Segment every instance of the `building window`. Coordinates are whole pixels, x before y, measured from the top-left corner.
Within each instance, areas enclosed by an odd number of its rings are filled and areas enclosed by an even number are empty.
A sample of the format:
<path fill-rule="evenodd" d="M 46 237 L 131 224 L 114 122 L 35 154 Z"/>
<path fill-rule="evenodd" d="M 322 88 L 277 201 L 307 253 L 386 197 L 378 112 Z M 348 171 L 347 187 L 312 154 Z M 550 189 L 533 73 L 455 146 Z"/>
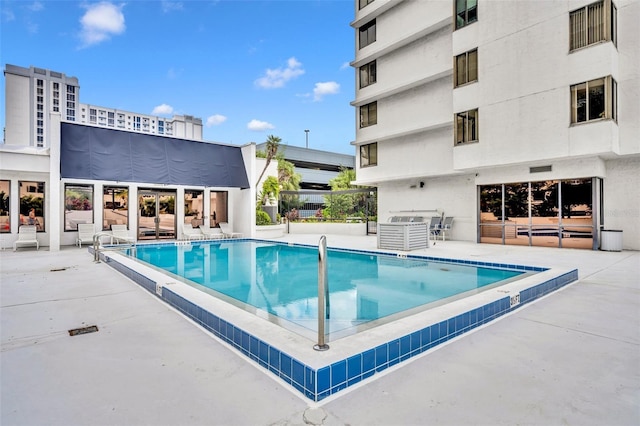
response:
<path fill-rule="evenodd" d="M 478 109 L 477 109 L 467 111 L 458 113 L 455 116 L 455 141 L 456 145 L 472 142 L 477 142 L 479 139 L 478 135 L 479 125 Z"/>
<path fill-rule="evenodd" d="M 455 2 L 456 15 L 455 18 L 455 28 L 458 29 L 463 27 L 469 24 L 477 21 L 477 0 L 454 0 Z"/>
<path fill-rule="evenodd" d="M 372 144 L 360 145 L 360 168 L 366 167 L 373 166 L 377 165 L 377 143 L 370 143 Z"/>
<path fill-rule="evenodd" d="M 228 193 L 225 191 L 210 191 L 210 227 L 215 227 L 221 222 L 227 222 L 228 208 Z"/>
<path fill-rule="evenodd" d="M 41 232 L 45 231 L 44 209 L 45 203 L 45 182 L 23 181 L 19 181 L 19 191 L 20 203 L 19 210 L 20 216 L 19 225 L 36 225 L 37 231 Z"/>
<path fill-rule="evenodd" d="M 369 104 L 361 106 L 360 109 L 360 128 L 365 127 L 377 124 L 377 101 Z"/>
<path fill-rule="evenodd" d="M 0 233 L 8 233 L 11 231 L 10 210 L 10 180 L 0 180 Z"/>
<path fill-rule="evenodd" d="M 203 213 L 204 201 L 203 197 L 205 193 L 201 190 L 185 190 L 184 201 L 184 224 L 191 224 L 195 229 L 201 225 L 204 225 L 204 218 Z"/>
<path fill-rule="evenodd" d="M 454 80 L 455 87 L 471 82 L 478 81 L 478 76 L 477 49 L 475 49 L 456 56 L 454 66 Z"/>
<path fill-rule="evenodd" d="M 65 210 L 64 214 L 65 224 L 64 231 L 77 231 L 77 225 L 80 223 L 93 223 L 93 185 L 65 184 Z"/>
<path fill-rule="evenodd" d="M 366 46 L 376 41 L 376 20 L 374 19 L 366 24 L 359 28 L 359 48 L 361 49 Z"/>
<path fill-rule="evenodd" d="M 570 49 L 571 51 L 603 41 L 612 41 L 615 45 L 617 42 L 617 9 L 611 0 L 604 0 L 585 6 L 570 13 Z"/>
<path fill-rule="evenodd" d="M 376 73 L 377 75 L 376 66 L 376 60 L 369 63 L 360 67 L 360 88 L 362 88 L 372 84 L 376 82 Z"/>
<path fill-rule="evenodd" d="M 126 225 L 128 229 L 128 187 L 108 186 L 103 186 L 103 219 L 102 230 L 111 230 L 111 225 L 116 224 Z"/>
<path fill-rule="evenodd" d="M 359 0 L 359 9 L 362 9 L 366 6 L 374 1 L 375 0 Z"/>
<path fill-rule="evenodd" d="M 571 103 L 572 107 L 571 120 L 572 123 L 578 123 L 601 119 L 612 119 L 617 120 L 617 84 L 611 76 L 609 76 L 571 86 Z"/>

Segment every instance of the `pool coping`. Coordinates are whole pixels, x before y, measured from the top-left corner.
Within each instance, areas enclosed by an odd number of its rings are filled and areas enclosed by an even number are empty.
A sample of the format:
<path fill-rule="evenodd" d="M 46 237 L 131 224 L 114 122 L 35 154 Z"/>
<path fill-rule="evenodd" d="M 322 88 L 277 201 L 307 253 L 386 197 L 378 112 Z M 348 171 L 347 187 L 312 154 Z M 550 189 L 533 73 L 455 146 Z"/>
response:
<path fill-rule="evenodd" d="M 438 346 L 521 307 L 578 279 L 578 269 L 552 268 L 417 255 L 387 251 L 358 250 L 329 247 L 333 249 L 368 254 L 396 255 L 403 258 L 411 258 L 533 271 L 537 273 L 493 289 L 462 299 L 345 337 L 328 342 L 330 349 L 322 352 L 313 350 L 314 341 L 286 330 L 267 320 L 200 291 L 165 274 L 135 261 L 117 252 L 100 252 L 103 261 L 176 309 L 221 340 L 298 391 L 307 398 L 317 402 Z M 233 241 L 252 241 L 283 244 L 275 241 L 243 238 Z M 309 244 L 283 243 L 290 245 L 306 247 L 318 247 Z"/>

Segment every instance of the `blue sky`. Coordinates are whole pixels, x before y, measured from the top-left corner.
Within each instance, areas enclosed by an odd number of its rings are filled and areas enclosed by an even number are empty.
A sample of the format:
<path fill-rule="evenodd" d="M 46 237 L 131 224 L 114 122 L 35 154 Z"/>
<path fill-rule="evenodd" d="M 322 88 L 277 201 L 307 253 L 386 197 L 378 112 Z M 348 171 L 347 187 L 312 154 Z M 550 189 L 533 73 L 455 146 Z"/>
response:
<path fill-rule="evenodd" d="M 354 150 L 350 143 L 355 137 L 355 110 L 349 103 L 355 96 L 354 69 L 347 64 L 354 58 L 354 30 L 348 25 L 354 19 L 354 2 L 350 0 L 319 0 L 261 1 L 223 0 L 94 2 L 78 1 L 19 1 L 1 0 L 0 57 L 3 69 L 9 64 L 25 67 L 34 66 L 54 70 L 80 79 L 80 102 L 129 111 L 170 117 L 175 114 L 185 114 L 203 118 L 204 140 L 236 144 L 261 143 L 271 134 L 279 136 L 286 145 L 305 146 L 305 129 L 309 129 L 309 148 L 353 154 Z M 1 85 L 0 124 L 4 127 L 4 80 Z"/>

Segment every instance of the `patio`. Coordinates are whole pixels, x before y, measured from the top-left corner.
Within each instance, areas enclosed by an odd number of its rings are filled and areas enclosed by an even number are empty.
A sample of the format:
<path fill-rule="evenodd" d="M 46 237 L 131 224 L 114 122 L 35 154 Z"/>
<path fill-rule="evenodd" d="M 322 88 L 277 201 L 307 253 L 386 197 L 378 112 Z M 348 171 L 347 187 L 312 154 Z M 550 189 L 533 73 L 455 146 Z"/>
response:
<path fill-rule="evenodd" d="M 436 256 L 578 268 L 580 281 L 546 297 L 381 375 L 314 405 L 268 374 L 104 263 L 94 264 L 86 248 L 66 247 L 58 252 L 27 250 L 0 253 L 1 285 L 1 425 L 59 424 L 64 425 L 134 424 L 179 425 L 293 425 L 316 424 L 334 425 L 493 424 L 590 424 L 629 425 L 640 422 L 640 252 L 615 252 L 476 244 L 453 241 L 438 242 L 435 246 L 414 252 Z M 375 250 L 376 236 L 362 237 L 327 235 L 328 245 Z M 290 235 L 280 239 L 316 245 L 320 235 Z M 97 324 L 99 332 L 70 337 L 68 330 Z"/>

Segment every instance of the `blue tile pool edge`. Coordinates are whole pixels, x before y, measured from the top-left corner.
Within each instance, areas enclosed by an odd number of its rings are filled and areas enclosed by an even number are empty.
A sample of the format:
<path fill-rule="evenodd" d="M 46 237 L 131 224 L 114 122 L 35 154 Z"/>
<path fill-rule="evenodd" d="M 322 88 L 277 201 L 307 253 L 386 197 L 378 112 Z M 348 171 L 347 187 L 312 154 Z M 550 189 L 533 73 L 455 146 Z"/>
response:
<path fill-rule="evenodd" d="M 504 315 L 522 306 L 557 290 L 578 279 L 578 270 L 575 269 L 522 290 L 518 294 L 505 297 L 439 322 L 320 368 L 313 368 L 218 316 L 191 302 L 165 287 L 157 286 L 155 281 L 109 257 L 100 252 L 101 260 L 184 314 L 199 325 L 275 375 L 311 400 L 318 402 L 372 376 Z"/>

